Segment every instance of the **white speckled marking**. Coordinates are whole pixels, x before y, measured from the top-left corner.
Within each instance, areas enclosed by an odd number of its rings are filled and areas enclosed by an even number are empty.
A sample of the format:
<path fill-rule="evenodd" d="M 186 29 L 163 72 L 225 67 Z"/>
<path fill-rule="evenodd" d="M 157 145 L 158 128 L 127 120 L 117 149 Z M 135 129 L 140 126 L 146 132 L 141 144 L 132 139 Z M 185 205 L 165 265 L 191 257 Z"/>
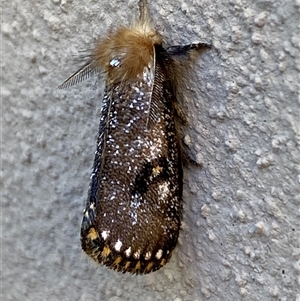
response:
<path fill-rule="evenodd" d="M 118 240 L 115 245 L 114 247 L 116 251 L 120 251 L 120 250 L 122 246 L 122 242 L 118 239 Z"/>
<path fill-rule="evenodd" d="M 106 240 L 108 236 L 110 231 L 103 231 L 101 234 L 102 238 L 105 240 Z"/>
<path fill-rule="evenodd" d="M 156 159 L 159 154 L 161 153 L 163 145 L 163 142 L 161 138 L 160 137 L 156 138 L 155 138 L 153 142 L 150 140 L 151 141 L 146 140 L 147 148 L 149 148 L 150 154 L 149 152 L 149 157 L 146 159 L 149 161 Z"/>
<path fill-rule="evenodd" d="M 133 227 L 137 222 L 138 217 L 136 212 L 132 212 L 131 210 L 130 215 L 133 220 L 132 225 Z"/>
<path fill-rule="evenodd" d="M 125 255 L 128 257 L 130 257 L 131 253 L 131 247 L 129 247 L 129 248 L 125 250 Z"/>
<path fill-rule="evenodd" d="M 145 255 L 145 260 L 149 260 L 151 257 L 151 252 L 147 252 Z"/>
<path fill-rule="evenodd" d="M 158 196 L 159 200 L 162 200 L 166 198 L 170 192 L 169 186 L 169 182 L 165 182 L 161 184 L 158 187 Z"/>
<path fill-rule="evenodd" d="M 155 256 L 157 260 L 158 258 L 158 260 L 161 259 L 163 253 L 162 249 L 159 249 Z"/>
<path fill-rule="evenodd" d="M 133 256 L 135 259 L 139 259 L 140 257 L 140 250 L 136 251 L 133 255 Z"/>

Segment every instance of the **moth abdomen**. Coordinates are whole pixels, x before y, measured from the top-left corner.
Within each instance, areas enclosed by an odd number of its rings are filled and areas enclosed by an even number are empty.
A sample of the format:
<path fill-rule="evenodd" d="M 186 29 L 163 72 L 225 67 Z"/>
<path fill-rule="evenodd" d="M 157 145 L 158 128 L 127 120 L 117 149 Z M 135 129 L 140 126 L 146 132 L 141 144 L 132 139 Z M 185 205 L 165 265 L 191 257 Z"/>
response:
<path fill-rule="evenodd" d="M 182 173 L 181 150 L 177 137 L 174 115 L 178 110 L 179 81 L 176 76 L 182 69 L 181 58 L 189 56 L 189 52 L 195 50 L 195 46 L 174 47 L 165 49 L 162 45 L 162 38 L 158 32 L 151 27 L 145 1 L 140 0 L 141 19 L 129 28 L 122 27 L 108 37 L 100 41 L 92 52 L 88 63 L 60 86 L 64 88 L 99 70 L 106 75 L 106 87 L 102 105 L 98 139 L 88 196 L 81 229 L 81 237 L 82 249 L 97 262 L 119 271 L 142 274 L 157 270 L 167 263 L 176 245 L 179 233 L 182 208 Z"/>

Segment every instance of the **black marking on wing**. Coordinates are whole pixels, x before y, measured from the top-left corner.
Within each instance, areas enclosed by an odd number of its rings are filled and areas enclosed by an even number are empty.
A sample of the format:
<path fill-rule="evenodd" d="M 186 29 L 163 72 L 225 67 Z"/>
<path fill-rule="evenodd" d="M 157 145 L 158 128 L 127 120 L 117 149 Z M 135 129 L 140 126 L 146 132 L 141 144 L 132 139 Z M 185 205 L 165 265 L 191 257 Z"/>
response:
<path fill-rule="evenodd" d="M 160 159 L 150 162 L 145 162 L 141 171 L 136 175 L 131 193 L 133 196 L 136 192 L 142 195 L 146 193 L 150 185 L 161 182 L 170 178 L 171 174 L 170 170 L 170 166 L 168 162 L 167 158 L 158 158 Z M 153 171 L 156 167 L 160 168 L 161 172 L 156 176 Z"/>

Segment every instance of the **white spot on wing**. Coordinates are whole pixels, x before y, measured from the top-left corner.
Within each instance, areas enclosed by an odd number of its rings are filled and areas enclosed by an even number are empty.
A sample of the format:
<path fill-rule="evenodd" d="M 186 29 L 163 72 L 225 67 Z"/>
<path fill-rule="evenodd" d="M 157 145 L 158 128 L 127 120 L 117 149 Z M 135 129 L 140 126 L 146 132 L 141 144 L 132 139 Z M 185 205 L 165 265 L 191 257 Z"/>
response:
<path fill-rule="evenodd" d="M 136 251 L 133 255 L 133 256 L 135 259 L 139 259 L 140 257 L 140 250 Z"/>
<path fill-rule="evenodd" d="M 103 231 L 101 234 L 102 238 L 105 240 L 106 240 L 108 236 L 110 231 Z"/>
<path fill-rule="evenodd" d="M 137 222 L 138 218 L 137 213 L 138 212 L 130 211 L 130 215 L 133 220 L 132 222 L 132 226 L 134 226 Z"/>
<path fill-rule="evenodd" d="M 151 252 L 147 252 L 145 255 L 145 260 L 149 260 L 151 257 Z"/>
<path fill-rule="evenodd" d="M 157 260 L 158 258 L 158 260 L 161 259 L 163 253 L 162 249 L 159 249 L 155 256 Z"/>
<path fill-rule="evenodd" d="M 129 247 L 129 248 L 125 250 L 125 253 L 127 257 L 130 257 L 131 253 L 131 247 Z"/>
<path fill-rule="evenodd" d="M 169 182 L 164 182 L 158 186 L 158 196 L 159 200 L 163 200 L 164 199 L 169 195 L 170 191 L 169 186 Z"/>
<path fill-rule="evenodd" d="M 114 247 L 116 251 L 120 251 L 120 250 L 122 246 L 122 242 L 118 239 L 118 240 L 115 245 Z"/>

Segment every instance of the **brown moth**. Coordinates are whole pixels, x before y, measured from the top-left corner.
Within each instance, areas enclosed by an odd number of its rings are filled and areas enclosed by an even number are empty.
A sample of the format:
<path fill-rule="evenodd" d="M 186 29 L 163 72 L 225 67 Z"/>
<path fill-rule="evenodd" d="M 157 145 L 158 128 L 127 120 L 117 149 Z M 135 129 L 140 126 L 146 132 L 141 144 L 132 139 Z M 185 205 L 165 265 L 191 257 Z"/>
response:
<path fill-rule="evenodd" d="M 167 263 L 177 243 L 181 219 L 182 203 L 182 180 L 183 174 L 180 142 L 177 137 L 175 122 L 175 114 L 185 119 L 178 103 L 181 93 L 182 82 L 187 74 L 183 62 L 192 58 L 200 49 L 210 45 L 202 43 L 180 46 L 163 47 L 163 38 L 152 26 L 146 1 L 139 0 L 140 18 L 131 27 L 121 27 L 106 38 L 99 41 L 92 52 L 86 64 L 64 82 L 59 88 L 65 88 L 78 82 L 97 72 L 104 72 L 106 79 L 106 85 L 100 119 L 99 134 L 89 190 L 81 228 L 81 239 L 82 249 L 97 262 L 121 272 L 128 272 L 138 274 L 145 274 L 159 269 Z"/>

